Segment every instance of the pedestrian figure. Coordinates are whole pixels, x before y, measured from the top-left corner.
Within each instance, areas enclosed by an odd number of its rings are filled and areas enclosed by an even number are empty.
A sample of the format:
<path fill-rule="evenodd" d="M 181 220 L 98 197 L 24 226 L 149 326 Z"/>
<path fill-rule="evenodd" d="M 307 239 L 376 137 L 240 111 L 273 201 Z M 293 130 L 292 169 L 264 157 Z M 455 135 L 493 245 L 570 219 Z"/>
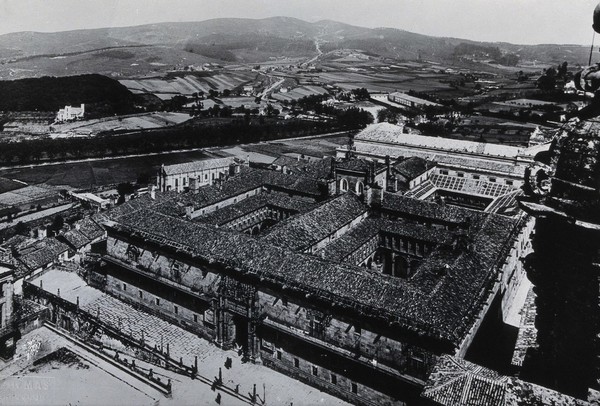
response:
<path fill-rule="evenodd" d="M 225 362 L 224 364 L 225 368 L 230 369 L 232 366 L 232 359 L 229 357 L 227 357 Z"/>
<path fill-rule="evenodd" d="M 216 398 L 215 400 L 217 404 L 220 404 L 221 402 L 221 395 L 222 394 L 218 393 Z"/>

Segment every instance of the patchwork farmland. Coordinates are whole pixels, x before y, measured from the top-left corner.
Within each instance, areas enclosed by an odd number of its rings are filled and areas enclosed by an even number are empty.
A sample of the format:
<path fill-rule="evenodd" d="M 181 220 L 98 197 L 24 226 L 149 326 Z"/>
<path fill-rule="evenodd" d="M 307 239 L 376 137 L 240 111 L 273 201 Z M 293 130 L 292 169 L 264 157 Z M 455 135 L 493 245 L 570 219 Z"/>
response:
<path fill-rule="evenodd" d="M 191 95 L 198 92 L 208 93 L 211 89 L 221 92 L 226 89 L 232 89 L 253 80 L 256 74 L 252 72 L 242 71 L 237 71 L 204 76 L 192 75 L 179 76 L 171 79 L 163 78 L 133 79 L 121 80 L 120 83 L 129 89 L 132 93 L 148 93 L 153 94 L 162 99 L 169 99 L 176 95 Z"/>

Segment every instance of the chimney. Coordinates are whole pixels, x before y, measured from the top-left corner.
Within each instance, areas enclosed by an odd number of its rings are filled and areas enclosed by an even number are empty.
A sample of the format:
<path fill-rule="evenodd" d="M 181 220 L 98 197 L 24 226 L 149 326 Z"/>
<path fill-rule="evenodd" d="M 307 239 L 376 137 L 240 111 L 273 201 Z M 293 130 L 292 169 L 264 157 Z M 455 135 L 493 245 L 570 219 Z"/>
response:
<path fill-rule="evenodd" d="M 80 230 L 80 224 L 81 223 L 77 222 L 73 224 L 75 225 L 74 226 L 75 230 Z"/>
<path fill-rule="evenodd" d="M 189 190 L 193 192 L 194 194 L 198 193 L 199 185 L 200 182 L 199 182 L 198 178 L 194 178 L 192 177 L 190 178 L 189 179 Z"/>
<path fill-rule="evenodd" d="M 194 212 L 194 208 L 193 205 L 188 205 L 185 207 L 186 213 L 186 217 L 189 219 L 191 219 Z"/>
<path fill-rule="evenodd" d="M 367 185 L 364 189 L 364 201 L 369 207 L 374 208 L 380 208 L 383 200 L 383 189 L 377 185 Z"/>
<path fill-rule="evenodd" d="M 154 200 L 156 197 L 155 193 L 156 195 L 155 189 L 156 189 L 155 185 L 151 185 L 150 188 L 150 193 L 149 191 L 150 197 L 150 198 Z"/>
<path fill-rule="evenodd" d="M 329 177 L 324 179 L 319 179 L 318 183 L 321 194 L 324 198 L 331 197 L 336 195 L 336 180 L 333 178 Z"/>
<path fill-rule="evenodd" d="M 331 162 L 330 171 L 329 177 L 335 180 L 336 180 L 337 176 L 336 171 L 336 162 L 335 158 L 332 158 Z"/>

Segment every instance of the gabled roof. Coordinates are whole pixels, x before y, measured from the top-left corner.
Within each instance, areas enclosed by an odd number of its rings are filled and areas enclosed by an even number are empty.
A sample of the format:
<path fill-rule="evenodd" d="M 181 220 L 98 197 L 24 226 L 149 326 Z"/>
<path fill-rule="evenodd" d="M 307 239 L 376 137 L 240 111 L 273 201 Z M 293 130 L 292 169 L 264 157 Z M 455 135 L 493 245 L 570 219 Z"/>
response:
<path fill-rule="evenodd" d="M 403 176 L 410 180 L 417 178 L 419 176 L 435 166 L 435 162 L 430 161 L 423 158 L 417 157 L 410 157 L 394 164 L 393 166 L 394 170 Z"/>
<path fill-rule="evenodd" d="M 346 193 L 324 203 L 310 212 L 296 216 L 275 226 L 265 233 L 262 238 L 266 243 L 282 247 L 293 250 L 305 250 L 327 237 L 346 224 L 352 221 L 368 211 L 367 205 L 363 204 L 360 198 L 352 193 Z"/>
<path fill-rule="evenodd" d="M 226 157 L 224 158 L 213 158 L 209 159 L 183 163 L 179 164 L 167 165 L 160 168 L 166 175 L 171 175 L 182 174 L 206 170 L 227 167 L 235 161 L 235 157 Z"/>
<path fill-rule="evenodd" d="M 385 122 L 370 125 L 355 136 L 355 141 L 362 141 L 401 145 L 415 147 L 444 151 L 452 151 L 472 154 L 477 155 L 515 158 L 523 152 L 523 148 L 497 144 L 476 142 L 413 134 L 404 134 L 401 127 Z"/>
<path fill-rule="evenodd" d="M 431 220 L 432 222 L 453 223 L 457 225 L 484 217 L 483 213 L 474 210 L 448 205 L 441 205 L 434 202 L 420 200 L 385 192 L 382 204 L 382 210 L 391 214 L 403 214 L 399 217 L 406 217 L 425 220 Z"/>
<path fill-rule="evenodd" d="M 572 406 L 589 404 L 588 403 L 532 383 L 526 382 L 514 377 L 500 375 L 494 371 L 453 356 L 443 355 L 439 360 L 429 378 L 421 396 L 437 405 L 444 406 L 505 406 L 534 405 L 567 405 Z"/>
<path fill-rule="evenodd" d="M 79 228 L 79 231 L 86 237 L 90 240 L 95 240 L 104 236 L 105 232 L 104 228 L 90 218 L 86 218 L 81 220 L 77 223 Z"/>
<path fill-rule="evenodd" d="M 275 193 L 265 193 L 258 195 L 249 197 L 239 202 L 195 219 L 195 221 L 218 225 L 223 225 L 247 214 L 251 213 L 264 207 L 279 208 L 296 212 L 305 212 L 311 209 L 316 205 L 312 199 L 296 197 L 293 198 L 283 194 Z"/>
<path fill-rule="evenodd" d="M 79 249 L 85 246 L 92 241 L 77 229 L 73 229 L 63 233 L 60 237 L 69 245 L 75 249 Z"/>
<path fill-rule="evenodd" d="M 21 255 L 17 257 L 18 261 L 25 266 L 28 271 L 32 271 L 47 265 L 57 260 L 59 256 L 69 250 L 68 246 L 54 238 L 45 238 L 26 248 Z"/>

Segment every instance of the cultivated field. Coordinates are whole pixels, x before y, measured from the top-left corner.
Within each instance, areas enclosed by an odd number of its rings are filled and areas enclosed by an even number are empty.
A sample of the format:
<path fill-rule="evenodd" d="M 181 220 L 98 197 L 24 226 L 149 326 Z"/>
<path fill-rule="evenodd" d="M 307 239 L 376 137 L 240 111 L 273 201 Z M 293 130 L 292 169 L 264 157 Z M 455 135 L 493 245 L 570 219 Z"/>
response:
<path fill-rule="evenodd" d="M 155 112 L 151 113 L 145 113 L 141 114 L 82 121 L 78 121 L 70 123 L 60 124 L 53 125 L 54 131 L 53 138 L 58 138 L 72 135 L 69 133 L 78 133 L 82 135 L 91 135 L 106 131 L 129 130 L 149 129 L 165 127 L 176 125 L 186 121 L 190 119 L 189 114 L 182 113 L 160 112 Z"/>
<path fill-rule="evenodd" d="M 2 193 L 0 193 L 0 205 L 15 206 L 24 206 L 40 202 L 41 201 L 49 199 L 57 198 L 58 194 L 56 189 L 49 187 L 27 186 L 22 188 Z"/>
<path fill-rule="evenodd" d="M 232 89 L 252 80 L 256 75 L 255 73 L 246 71 L 231 71 L 233 72 L 222 71 L 224 72 L 207 75 L 187 75 L 170 79 L 157 78 L 145 79 L 132 79 L 122 80 L 119 82 L 125 86 L 134 93 L 151 93 L 163 99 L 172 97 L 179 94 L 184 95 L 191 95 L 197 92 L 203 92 L 206 94 L 211 90 L 215 90 L 220 92 L 226 89 Z"/>
<path fill-rule="evenodd" d="M 301 86 L 293 89 L 287 92 L 283 93 L 272 93 L 271 98 L 281 101 L 287 101 L 298 100 L 308 96 L 315 95 L 324 95 L 328 94 L 328 91 L 321 87 L 317 86 Z"/>
<path fill-rule="evenodd" d="M 83 188 L 100 187 L 127 182 L 135 182 L 139 176 L 149 177 L 152 183 L 161 164 L 173 164 L 198 159 L 204 159 L 211 155 L 201 151 L 193 151 L 168 154 L 152 155 L 141 157 L 106 159 L 95 161 L 75 163 L 62 163 L 33 167 L 14 169 L 0 170 L 0 176 L 18 180 L 32 184 L 65 185 L 74 188 Z"/>

